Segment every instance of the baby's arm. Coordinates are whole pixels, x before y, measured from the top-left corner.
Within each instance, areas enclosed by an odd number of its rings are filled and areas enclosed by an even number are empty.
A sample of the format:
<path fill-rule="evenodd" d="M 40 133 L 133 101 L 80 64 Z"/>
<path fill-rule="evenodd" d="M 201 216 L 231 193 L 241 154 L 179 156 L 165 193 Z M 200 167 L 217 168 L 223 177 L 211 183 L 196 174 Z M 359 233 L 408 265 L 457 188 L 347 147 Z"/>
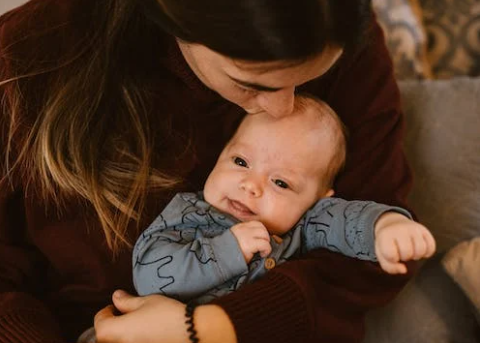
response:
<path fill-rule="evenodd" d="M 223 226 L 221 221 L 226 218 L 215 218 L 210 214 L 208 209 L 196 207 L 197 203 L 182 204 L 185 200 L 177 196 L 162 213 L 138 239 L 133 252 L 133 276 L 134 284 L 139 295 L 145 295 L 159 293 L 185 301 L 195 298 L 213 288 L 222 284 L 233 277 L 246 272 L 247 268 L 242 252 L 236 239 L 228 228 Z"/>
<path fill-rule="evenodd" d="M 364 260 L 372 261 L 376 262 L 375 245 L 374 226 L 378 218 L 388 211 L 396 211 L 409 216 L 409 212 L 399 208 L 380 204 L 370 201 L 349 201 L 338 198 L 324 198 L 319 201 L 308 211 L 297 225 L 296 229 L 301 228 L 302 232 L 302 253 L 319 248 L 324 248 L 341 253 L 347 256 L 353 257 Z"/>
<path fill-rule="evenodd" d="M 213 288 L 222 284 L 233 277 L 247 271 L 247 266 L 235 238 L 229 229 L 219 236 L 210 238 L 200 237 L 185 241 L 175 229 L 170 228 L 141 237 L 137 242 L 133 257 L 133 278 L 135 287 L 139 295 L 146 295 L 159 293 L 185 301 L 195 298 Z M 195 229 L 187 230 L 181 231 L 186 236 L 196 236 Z"/>
<path fill-rule="evenodd" d="M 435 240 L 426 227 L 396 212 L 387 212 L 378 219 L 375 225 L 375 248 L 378 261 L 383 269 L 390 274 L 403 274 L 407 272 L 406 266 L 399 261 L 417 260 L 430 257 L 435 251 Z"/>
<path fill-rule="evenodd" d="M 345 255 L 371 261 L 378 261 L 385 271 L 391 273 L 405 273 L 406 267 L 398 261 L 406 261 L 412 259 L 418 259 L 431 256 L 435 249 L 435 243 L 431 235 L 426 228 L 412 220 L 409 212 L 401 208 L 377 203 L 370 201 L 349 201 L 337 198 L 325 198 L 317 202 L 314 207 L 307 212 L 297 226 L 302 229 L 303 252 L 318 248 L 326 248 L 330 250 L 339 252 Z"/>

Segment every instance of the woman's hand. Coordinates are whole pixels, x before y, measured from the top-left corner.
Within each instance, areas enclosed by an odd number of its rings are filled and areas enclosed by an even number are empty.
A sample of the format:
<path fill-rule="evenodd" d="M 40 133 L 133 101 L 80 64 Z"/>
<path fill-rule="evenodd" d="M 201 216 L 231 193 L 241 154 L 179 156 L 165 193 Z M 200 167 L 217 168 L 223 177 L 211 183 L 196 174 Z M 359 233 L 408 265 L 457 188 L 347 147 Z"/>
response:
<path fill-rule="evenodd" d="M 185 318 L 185 305 L 179 301 L 159 295 L 153 295 L 142 297 L 135 297 L 130 295 L 123 291 L 116 291 L 112 297 L 114 305 L 107 306 L 96 314 L 94 322 L 95 322 L 96 337 L 98 343 L 127 343 L 131 342 L 154 343 L 180 342 L 184 343 L 189 341 L 186 329 Z M 123 314 L 115 315 L 115 308 Z"/>
<path fill-rule="evenodd" d="M 95 326 L 97 342 L 102 343 L 182 343 L 189 342 L 185 313 L 185 305 L 179 301 L 160 295 L 153 295 L 142 297 L 137 297 L 130 295 L 123 291 L 116 291 L 112 297 L 114 305 L 108 306 L 98 312 L 95 317 Z M 233 326 L 225 312 L 220 307 L 213 305 L 205 305 L 197 308 L 194 313 L 194 324 L 201 342 L 210 343 L 236 343 L 236 339 Z M 123 314 L 114 315 L 115 308 Z"/>

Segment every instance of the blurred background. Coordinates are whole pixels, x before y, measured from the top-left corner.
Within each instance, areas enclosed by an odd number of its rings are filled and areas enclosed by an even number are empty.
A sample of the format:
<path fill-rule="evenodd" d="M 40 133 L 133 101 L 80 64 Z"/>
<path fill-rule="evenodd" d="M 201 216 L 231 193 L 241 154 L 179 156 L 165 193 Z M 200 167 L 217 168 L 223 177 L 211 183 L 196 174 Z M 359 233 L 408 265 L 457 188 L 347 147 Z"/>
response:
<path fill-rule="evenodd" d="M 7 11 L 24 3 L 28 1 L 26 0 L 0 0 L 0 15 Z"/>

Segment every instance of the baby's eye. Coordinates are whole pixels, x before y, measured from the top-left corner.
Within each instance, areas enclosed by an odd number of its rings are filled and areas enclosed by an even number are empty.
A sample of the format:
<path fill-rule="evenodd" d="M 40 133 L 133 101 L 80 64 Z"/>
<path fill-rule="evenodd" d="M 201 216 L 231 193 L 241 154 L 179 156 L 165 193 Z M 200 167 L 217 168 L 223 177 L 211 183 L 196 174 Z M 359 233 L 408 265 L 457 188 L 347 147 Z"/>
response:
<path fill-rule="evenodd" d="M 243 159 L 239 157 L 234 157 L 233 160 L 236 165 L 243 167 L 248 167 L 248 166 L 247 162 Z"/>
<path fill-rule="evenodd" d="M 278 179 L 274 179 L 276 180 L 273 180 L 275 184 L 279 187 L 286 189 L 290 188 L 288 184 L 282 180 Z"/>

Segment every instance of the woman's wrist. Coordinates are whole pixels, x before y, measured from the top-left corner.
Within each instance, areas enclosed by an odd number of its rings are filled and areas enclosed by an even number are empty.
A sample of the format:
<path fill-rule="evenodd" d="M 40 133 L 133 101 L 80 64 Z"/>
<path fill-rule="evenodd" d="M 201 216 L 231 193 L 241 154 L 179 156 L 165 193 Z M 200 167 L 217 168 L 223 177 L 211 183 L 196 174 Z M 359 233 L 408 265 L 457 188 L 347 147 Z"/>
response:
<path fill-rule="evenodd" d="M 234 327 L 226 312 L 219 306 L 215 305 L 204 305 L 196 307 L 193 316 L 194 326 L 200 343 L 237 343 L 237 340 Z"/>

